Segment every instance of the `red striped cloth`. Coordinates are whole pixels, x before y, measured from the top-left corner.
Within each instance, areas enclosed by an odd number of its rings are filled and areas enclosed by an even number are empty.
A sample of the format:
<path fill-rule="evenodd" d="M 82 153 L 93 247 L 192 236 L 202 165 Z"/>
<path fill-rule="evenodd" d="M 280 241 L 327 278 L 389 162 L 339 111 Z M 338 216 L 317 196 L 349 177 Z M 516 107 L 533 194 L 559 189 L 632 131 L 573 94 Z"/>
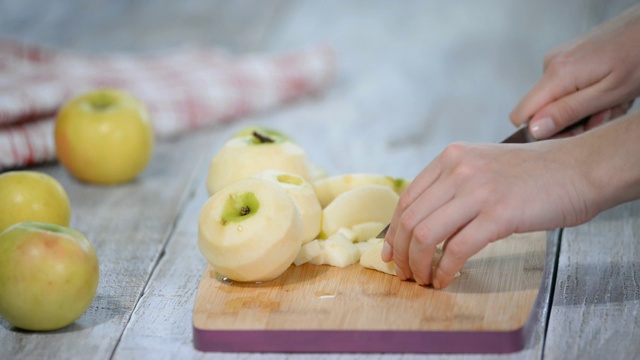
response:
<path fill-rule="evenodd" d="M 59 107 L 71 98 L 95 88 L 107 87 L 118 88 L 131 92 L 148 107 L 157 137 L 165 138 L 212 124 L 228 121 L 250 114 L 274 108 L 279 105 L 326 89 L 333 80 L 336 68 L 333 50 L 325 46 L 285 53 L 235 57 L 217 49 L 194 47 L 181 48 L 169 53 L 150 55 L 115 54 L 95 55 L 68 52 L 29 45 L 11 40 L 0 39 L 0 171 L 55 160 L 55 147 L 53 136 L 55 114 Z"/>

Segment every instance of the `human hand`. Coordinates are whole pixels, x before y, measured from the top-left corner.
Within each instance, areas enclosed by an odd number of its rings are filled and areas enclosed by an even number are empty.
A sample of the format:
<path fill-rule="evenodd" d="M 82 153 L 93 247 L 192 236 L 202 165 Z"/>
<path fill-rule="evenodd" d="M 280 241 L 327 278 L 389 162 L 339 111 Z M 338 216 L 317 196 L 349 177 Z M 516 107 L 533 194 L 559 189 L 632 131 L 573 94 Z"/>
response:
<path fill-rule="evenodd" d="M 527 144 L 452 144 L 421 172 L 401 196 L 386 236 L 382 254 L 383 261 L 395 261 L 396 273 L 401 280 L 414 279 L 420 286 L 432 283 L 435 288 L 446 287 L 469 258 L 490 243 L 515 233 L 543 230 L 580 224 L 592 218 L 600 209 L 594 209 L 591 197 L 598 192 L 590 181 L 584 165 L 588 155 L 573 143 L 582 139 L 571 138 Z M 437 244 L 446 241 L 445 248 L 432 279 L 432 262 Z"/>
<path fill-rule="evenodd" d="M 633 7 L 621 15 L 603 24 L 581 38 L 558 48 L 547 55 L 544 62 L 544 72 L 542 78 L 519 103 L 510 115 L 511 121 L 518 126 L 529 120 L 529 130 L 536 139 L 545 139 L 551 137 L 582 118 L 590 117 L 584 127 L 575 128 L 569 133 L 562 136 L 574 135 L 590 129 L 625 114 L 632 107 L 634 99 L 640 95 L 640 52 L 637 48 L 640 44 L 640 4 Z"/>

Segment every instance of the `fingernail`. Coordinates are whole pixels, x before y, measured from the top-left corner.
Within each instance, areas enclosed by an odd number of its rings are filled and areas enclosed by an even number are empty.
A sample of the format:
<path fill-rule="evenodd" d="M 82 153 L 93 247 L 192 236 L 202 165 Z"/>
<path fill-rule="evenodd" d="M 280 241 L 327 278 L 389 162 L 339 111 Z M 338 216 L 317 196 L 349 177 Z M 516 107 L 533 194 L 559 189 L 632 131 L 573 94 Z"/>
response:
<path fill-rule="evenodd" d="M 440 289 L 441 287 L 440 281 L 436 278 L 434 278 L 432 282 L 433 287 L 436 289 Z"/>
<path fill-rule="evenodd" d="M 392 255 L 392 249 L 389 243 L 385 241 L 383 244 L 383 247 L 381 252 L 381 256 L 383 260 L 387 262 L 391 259 Z"/>
<path fill-rule="evenodd" d="M 555 124 L 551 118 L 552 117 L 545 117 L 540 119 L 534 120 L 530 123 L 530 132 L 533 137 L 537 139 L 544 139 L 551 136 L 556 132 L 556 128 Z"/>
<path fill-rule="evenodd" d="M 402 271 L 398 266 L 399 265 L 395 265 L 395 272 L 397 277 L 401 280 L 406 280 L 406 277 L 405 277 L 403 272 Z"/>

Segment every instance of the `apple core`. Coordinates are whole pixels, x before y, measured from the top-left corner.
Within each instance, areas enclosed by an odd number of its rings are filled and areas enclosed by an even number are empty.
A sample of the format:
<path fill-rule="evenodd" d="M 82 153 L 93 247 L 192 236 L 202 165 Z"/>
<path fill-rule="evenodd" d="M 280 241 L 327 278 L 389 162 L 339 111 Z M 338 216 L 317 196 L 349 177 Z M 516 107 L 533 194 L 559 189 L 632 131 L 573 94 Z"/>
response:
<path fill-rule="evenodd" d="M 236 222 L 245 220 L 257 213 L 260 206 L 260 203 L 254 193 L 250 192 L 242 192 L 238 193 L 230 194 L 224 206 L 222 213 L 221 223 L 225 225 L 229 222 Z"/>

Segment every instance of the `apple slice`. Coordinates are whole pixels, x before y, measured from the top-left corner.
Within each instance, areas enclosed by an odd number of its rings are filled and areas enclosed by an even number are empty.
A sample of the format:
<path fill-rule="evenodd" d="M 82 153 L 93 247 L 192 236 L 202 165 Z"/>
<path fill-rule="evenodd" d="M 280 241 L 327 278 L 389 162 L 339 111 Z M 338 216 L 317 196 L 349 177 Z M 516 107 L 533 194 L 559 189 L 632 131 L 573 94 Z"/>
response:
<path fill-rule="evenodd" d="M 386 273 L 395 276 L 395 263 L 392 261 L 388 262 L 384 262 L 381 257 L 381 253 L 384 242 L 383 239 L 372 238 L 365 243 L 359 243 L 362 244 L 369 244 L 371 241 L 371 246 L 364 252 L 360 258 L 360 264 L 364 267 Z M 442 247 L 443 243 L 441 243 L 436 248 L 432 264 L 432 270 L 435 271 L 436 266 L 443 253 Z M 458 272 L 453 277 L 458 277 L 462 274 Z"/>
<path fill-rule="evenodd" d="M 338 232 L 323 242 L 324 264 L 339 267 L 345 267 L 357 263 L 360 258 L 360 253 L 358 249 L 348 237 L 342 233 Z"/>
<path fill-rule="evenodd" d="M 378 238 L 371 238 L 365 241 L 356 242 L 354 245 L 357 247 L 360 252 L 360 256 L 364 255 L 367 251 L 376 246 L 384 241 L 384 239 Z"/>
<path fill-rule="evenodd" d="M 254 130 L 250 135 L 237 135 L 225 143 L 220 150 L 211 160 L 206 181 L 207 190 L 210 196 L 224 187 L 236 181 L 248 178 L 267 170 L 278 170 L 298 175 L 308 180 L 310 179 L 307 157 L 305 151 L 298 145 L 286 138 L 275 133 L 263 134 Z"/>
<path fill-rule="evenodd" d="M 350 228 L 357 224 L 368 222 L 375 222 L 386 223 L 390 222 L 392 216 L 398 201 L 399 197 L 395 192 L 388 187 L 379 185 L 365 185 L 360 187 L 347 191 L 337 196 L 323 211 L 322 227 L 321 236 L 326 238 L 336 233 L 342 227 Z"/>
<path fill-rule="evenodd" d="M 268 180 L 281 186 L 291 197 L 298 208 L 301 215 L 303 226 L 302 244 L 305 244 L 315 239 L 320 231 L 322 213 L 322 209 L 312 185 L 306 180 L 300 176 L 276 170 L 269 170 L 253 176 L 256 178 Z"/>
<path fill-rule="evenodd" d="M 393 190 L 399 195 L 406 189 L 411 182 L 409 180 L 376 174 L 362 173 L 335 176 L 315 181 L 313 185 L 323 208 L 327 206 L 339 195 L 350 190 L 366 185 L 378 185 L 385 186 Z"/>
<path fill-rule="evenodd" d="M 360 259 L 360 263 L 363 267 L 375 270 L 386 273 L 392 275 L 396 276 L 395 269 L 395 265 L 393 261 L 388 262 L 384 262 L 381 257 L 381 252 L 383 245 L 383 241 L 373 244 L 367 251 L 363 253 Z"/>
<path fill-rule="evenodd" d="M 388 224 L 379 222 L 368 222 L 364 223 L 358 224 L 352 226 L 352 230 L 356 233 L 356 237 L 355 241 L 358 242 L 368 241 L 369 240 L 376 237 L 385 227 Z"/>
<path fill-rule="evenodd" d="M 281 186 L 263 179 L 246 179 L 234 183 L 225 187 L 210 197 L 204 205 L 199 216 L 198 239 L 199 249 L 203 255 L 219 274 L 233 280 L 249 282 L 272 280 L 284 272 L 292 263 L 300 249 L 302 240 L 302 221 L 299 211 L 291 198 Z"/>
<path fill-rule="evenodd" d="M 315 258 L 319 261 L 324 259 L 319 257 L 323 254 L 323 249 L 320 244 L 320 240 L 315 240 L 303 245 L 294 261 L 295 266 L 299 266 L 308 262 Z"/>

